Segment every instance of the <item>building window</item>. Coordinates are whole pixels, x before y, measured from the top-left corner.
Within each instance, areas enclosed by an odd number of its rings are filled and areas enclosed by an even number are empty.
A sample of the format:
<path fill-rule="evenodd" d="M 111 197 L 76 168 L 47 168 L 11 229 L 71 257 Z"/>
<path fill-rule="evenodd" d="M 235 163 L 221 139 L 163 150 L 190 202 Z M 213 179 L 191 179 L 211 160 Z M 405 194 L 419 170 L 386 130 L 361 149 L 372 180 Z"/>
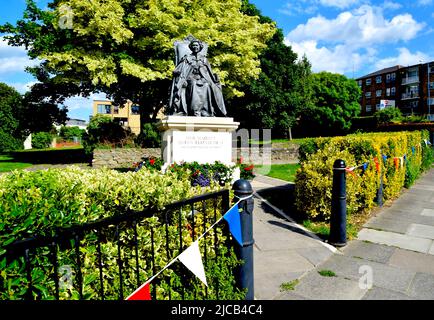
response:
<path fill-rule="evenodd" d="M 377 84 L 382 82 L 382 76 L 381 75 L 376 77 L 376 82 Z"/>
<path fill-rule="evenodd" d="M 381 104 L 376 104 L 376 109 L 377 111 L 381 109 L 380 108 Z"/>
<path fill-rule="evenodd" d="M 358 86 L 361 87 L 362 87 L 362 80 L 358 80 Z"/>
<path fill-rule="evenodd" d="M 392 73 L 390 76 L 392 77 L 390 77 L 391 81 L 395 81 L 396 77 L 396 73 Z"/>
<path fill-rule="evenodd" d="M 113 109 L 113 113 L 115 114 L 119 114 L 119 106 L 114 106 Z"/>
<path fill-rule="evenodd" d="M 366 105 L 366 112 L 368 113 L 372 112 L 372 106 L 370 105 Z"/>
<path fill-rule="evenodd" d="M 366 98 L 370 98 L 371 96 L 371 92 L 366 92 L 365 95 Z"/>
<path fill-rule="evenodd" d="M 434 89 L 434 82 L 430 82 L 429 87 L 430 89 Z"/>
<path fill-rule="evenodd" d="M 97 110 L 98 114 L 111 114 L 111 105 L 102 104 L 98 104 L 100 105 L 97 105 Z"/>
<path fill-rule="evenodd" d="M 135 105 L 131 106 L 131 113 L 134 115 L 138 115 L 139 113 L 139 106 Z"/>
<path fill-rule="evenodd" d="M 382 93 L 382 90 L 376 90 L 376 97 L 381 97 Z"/>
<path fill-rule="evenodd" d="M 395 96 L 396 92 L 396 88 L 394 87 L 392 87 L 391 90 L 391 96 Z"/>
<path fill-rule="evenodd" d="M 369 78 L 370 79 L 366 79 L 365 84 L 367 85 L 371 85 L 371 79 Z"/>
<path fill-rule="evenodd" d="M 386 77 L 386 83 L 389 83 L 391 79 L 391 75 L 389 74 L 387 74 Z"/>
<path fill-rule="evenodd" d="M 386 96 L 390 96 L 390 88 L 387 88 L 386 91 Z"/>

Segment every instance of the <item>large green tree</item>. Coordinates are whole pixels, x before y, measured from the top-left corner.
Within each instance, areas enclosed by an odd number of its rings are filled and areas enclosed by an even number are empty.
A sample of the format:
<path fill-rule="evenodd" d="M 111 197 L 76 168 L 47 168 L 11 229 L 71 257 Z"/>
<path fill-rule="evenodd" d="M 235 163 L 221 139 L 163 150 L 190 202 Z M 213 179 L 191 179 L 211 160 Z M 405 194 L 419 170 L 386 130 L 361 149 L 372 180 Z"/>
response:
<path fill-rule="evenodd" d="M 326 72 L 311 74 L 311 79 L 313 94 L 313 105 L 305 110 L 301 115 L 300 129 L 307 135 L 318 135 L 329 136 L 347 133 L 351 127 L 351 120 L 358 115 L 360 111 L 359 98 L 362 93 L 355 80 L 350 79 L 343 75 Z"/>
<path fill-rule="evenodd" d="M 14 25 L 6 24 L 0 28 L 11 45 L 23 45 L 28 49 L 30 57 L 41 59 L 41 63 L 36 67 L 29 69 L 41 83 L 36 85 L 33 90 L 41 97 L 50 97 L 52 103 L 60 103 L 67 97 L 79 94 L 86 96 L 93 92 L 104 92 L 118 104 L 122 104 L 128 99 L 141 106 L 142 124 L 156 118 L 157 114 L 168 98 L 174 62 L 173 42 L 191 34 L 209 44 L 209 59 L 214 70 L 219 76 L 224 87 L 226 97 L 243 95 L 239 89 L 243 84 L 258 76 L 260 72 L 259 54 L 275 31 L 275 26 L 271 23 L 260 23 L 258 16 L 249 16 L 240 12 L 241 0 L 52 0 L 46 10 L 39 9 L 33 0 L 27 0 L 27 8 L 22 19 Z"/>
<path fill-rule="evenodd" d="M 0 152 L 2 152 L 19 148 L 21 145 L 21 135 L 18 130 L 19 126 L 19 122 L 16 116 L 16 110 L 22 106 L 22 98 L 20 94 L 13 88 L 3 83 L 0 83 Z"/>
<path fill-rule="evenodd" d="M 310 105 L 311 91 L 309 86 L 310 64 L 304 56 L 300 61 L 289 45 L 288 47 L 284 42 L 283 32 L 279 29 L 267 43 L 267 47 L 260 56 L 261 72 L 258 78 L 242 88 L 245 93 L 243 97 L 230 99 L 228 103 L 231 114 L 247 128 L 268 128 L 272 129 L 273 136 L 287 136 L 289 128 L 294 126 L 300 113 Z M 242 11 L 251 16 L 258 16 L 263 23 L 270 23 L 271 19 L 265 16 L 252 4 L 247 0 L 243 0 Z"/>

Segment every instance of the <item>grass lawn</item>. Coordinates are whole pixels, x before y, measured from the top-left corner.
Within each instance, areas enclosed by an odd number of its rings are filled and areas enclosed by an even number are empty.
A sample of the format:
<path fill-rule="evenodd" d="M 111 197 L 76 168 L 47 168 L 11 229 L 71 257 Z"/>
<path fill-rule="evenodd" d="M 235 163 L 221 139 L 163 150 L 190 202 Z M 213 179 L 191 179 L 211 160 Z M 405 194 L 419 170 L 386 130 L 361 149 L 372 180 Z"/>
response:
<path fill-rule="evenodd" d="M 21 162 L 16 162 L 13 157 L 6 155 L 0 155 L 0 172 L 7 172 L 12 171 L 16 169 L 23 169 L 31 166 L 33 164 Z"/>
<path fill-rule="evenodd" d="M 260 165 L 255 166 L 255 172 L 259 174 L 291 182 L 294 182 L 295 178 L 295 174 L 297 170 L 300 166 L 297 162 L 296 164 L 272 164 L 270 169 L 270 166 L 266 166 Z"/>

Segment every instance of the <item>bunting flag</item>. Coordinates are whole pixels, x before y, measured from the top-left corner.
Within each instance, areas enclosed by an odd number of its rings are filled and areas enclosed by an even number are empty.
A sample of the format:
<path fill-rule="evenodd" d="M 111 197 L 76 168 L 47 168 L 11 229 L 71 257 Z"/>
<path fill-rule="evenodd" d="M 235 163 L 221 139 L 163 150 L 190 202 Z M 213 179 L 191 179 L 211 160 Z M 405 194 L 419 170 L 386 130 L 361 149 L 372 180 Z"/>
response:
<path fill-rule="evenodd" d="M 387 160 L 387 155 L 382 155 L 383 161 L 386 162 Z"/>
<path fill-rule="evenodd" d="M 375 157 L 373 158 L 376 168 L 376 169 L 379 174 L 380 170 L 380 165 L 378 161 L 377 157 Z"/>
<path fill-rule="evenodd" d="M 412 151 L 413 156 L 415 153 L 415 147 L 411 147 Z"/>
<path fill-rule="evenodd" d="M 140 287 L 133 293 L 128 297 L 127 296 L 126 300 L 134 301 L 132 300 L 151 300 L 150 287 L 150 281 L 148 281 Z"/>
<path fill-rule="evenodd" d="M 401 158 L 395 157 L 394 158 L 394 162 L 396 170 L 397 170 L 399 169 L 400 159 Z"/>
<path fill-rule="evenodd" d="M 230 231 L 232 235 L 241 246 L 243 245 L 243 242 L 241 228 L 241 224 L 239 210 L 238 204 L 236 204 L 225 214 L 223 218 L 228 222 Z"/>
<path fill-rule="evenodd" d="M 356 176 L 354 172 L 354 169 L 357 167 L 353 167 L 349 168 L 351 167 L 347 167 L 346 166 L 345 171 L 351 174 L 356 178 Z"/>
<path fill-rule="evenodd" d="M 369 163 L 367 162 L 363 164 L 363 171 L 364 173 L 367 169 L 369 165 Z"/>
<path fill-rule="evenodd" d="M 208 287 L 207 283 L 204 268 L 198 242 L 197 240 L 191 244 L 187 249 L 178 256 L 179 261 L 181 262 Z"/>

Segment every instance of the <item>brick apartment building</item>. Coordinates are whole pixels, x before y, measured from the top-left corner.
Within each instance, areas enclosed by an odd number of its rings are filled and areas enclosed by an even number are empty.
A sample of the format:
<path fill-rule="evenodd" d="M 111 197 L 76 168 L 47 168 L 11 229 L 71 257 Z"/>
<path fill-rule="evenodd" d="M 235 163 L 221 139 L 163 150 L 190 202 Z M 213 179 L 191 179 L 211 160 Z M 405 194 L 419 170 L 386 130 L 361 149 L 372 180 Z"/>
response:
<path fill-rule="evenodd" d="M 359 86 L 362 90 L 361 105 L 361 116 L 371 115 L 385 106 L 394 106 L 400 109 L 403 114 L 409 114 L 426 115 L 431 114 L 434 118 L 434 61 L 428 63 L 409 66 L 403 66 L 399 65 L 383 69 L 356 79 Z"/>

